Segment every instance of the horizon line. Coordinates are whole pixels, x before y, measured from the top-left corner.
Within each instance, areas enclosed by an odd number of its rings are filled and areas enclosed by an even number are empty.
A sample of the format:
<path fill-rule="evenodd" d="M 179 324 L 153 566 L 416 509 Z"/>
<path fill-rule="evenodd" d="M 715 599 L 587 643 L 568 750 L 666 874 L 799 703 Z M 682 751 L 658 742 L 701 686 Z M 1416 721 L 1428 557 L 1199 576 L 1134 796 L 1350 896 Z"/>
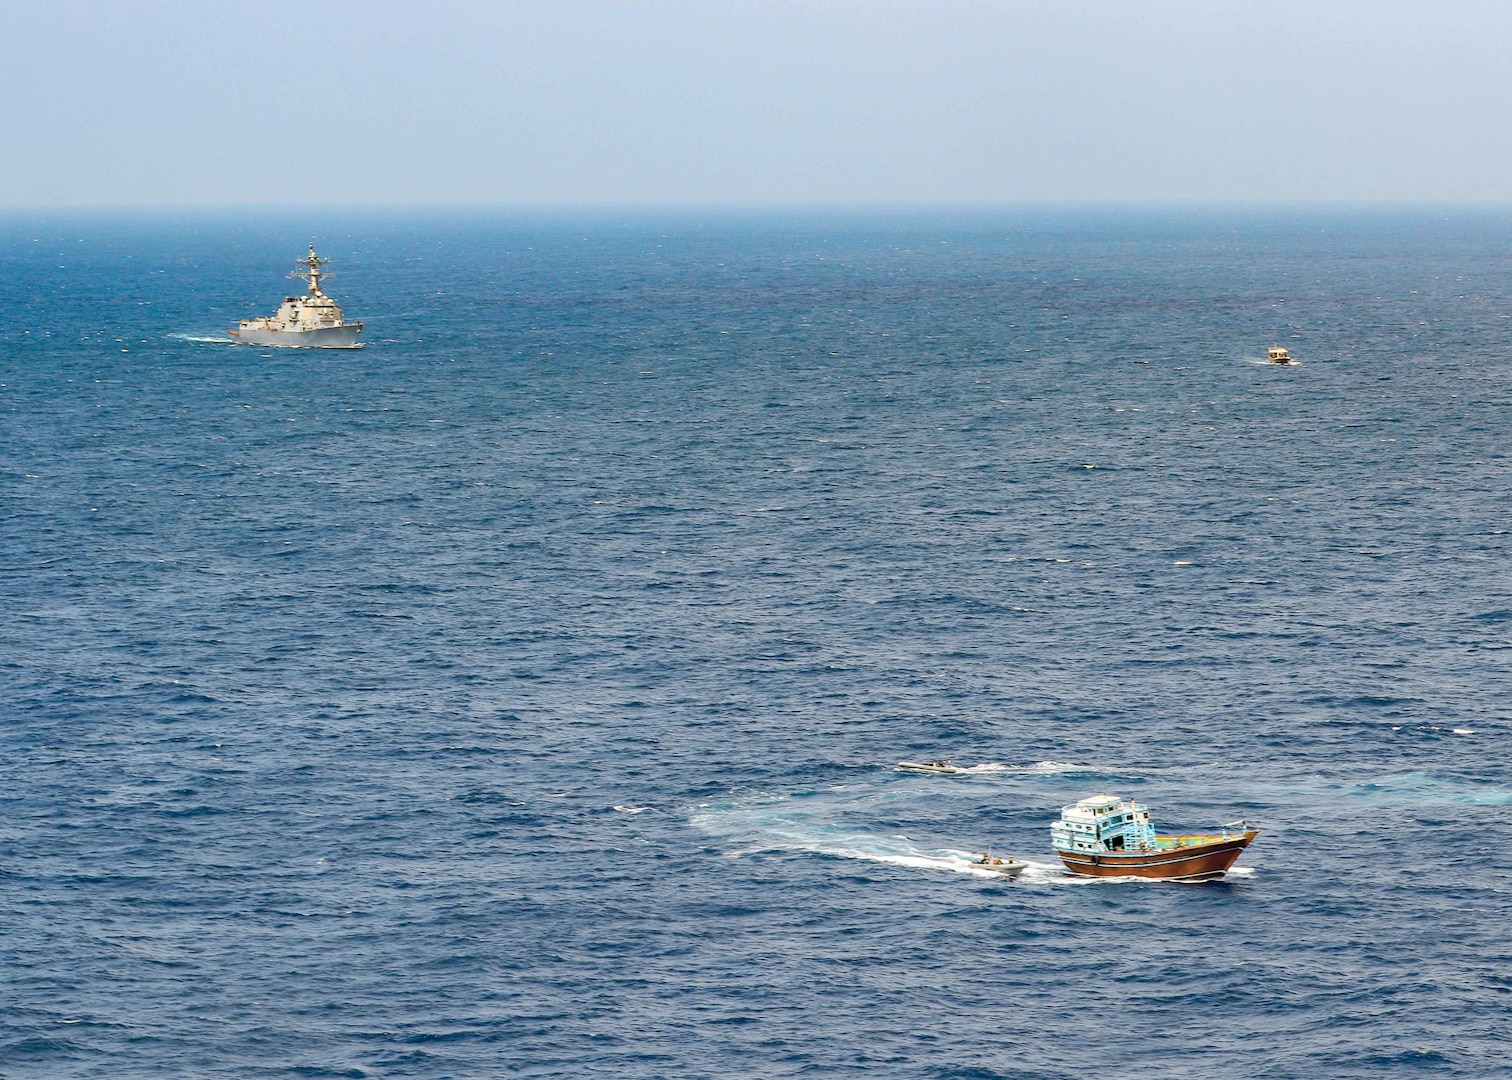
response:
<path fill-rule="evenodd" d="M 716 213 L 832 213 L 1008 211 L 1044 212 L 1311 211 L 1512 211 L 1512 199 L 1322 199 L 1196 198 L 1110 199 L 1043 199 L 741 200 L 465 201 L 258 202 L 46 203 L 0 204 L 0 217 L 70 214 L 346 213 L 484 213 L 530 215 L 629 213 L 663 214 Z"/>

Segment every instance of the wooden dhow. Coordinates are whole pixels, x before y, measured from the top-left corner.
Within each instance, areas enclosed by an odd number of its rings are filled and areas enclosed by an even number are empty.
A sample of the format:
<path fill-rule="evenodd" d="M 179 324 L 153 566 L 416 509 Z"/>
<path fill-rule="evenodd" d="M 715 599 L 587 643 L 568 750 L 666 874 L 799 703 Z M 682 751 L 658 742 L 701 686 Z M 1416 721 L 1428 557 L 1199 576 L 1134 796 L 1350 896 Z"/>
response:
<path fill-rule="evenodd" d="M 1223 825 L 1215 834 L 1158 836 L 1145 805 L 1102 793 L 1062 808 L 1060 819 L 1051 825 L 1052 845 L 1069 871 L 1085 876 L 1132 877 L 1189 881 L 1213 880 L 1222 877 L 1259 833 L 1241 821 Z"/>

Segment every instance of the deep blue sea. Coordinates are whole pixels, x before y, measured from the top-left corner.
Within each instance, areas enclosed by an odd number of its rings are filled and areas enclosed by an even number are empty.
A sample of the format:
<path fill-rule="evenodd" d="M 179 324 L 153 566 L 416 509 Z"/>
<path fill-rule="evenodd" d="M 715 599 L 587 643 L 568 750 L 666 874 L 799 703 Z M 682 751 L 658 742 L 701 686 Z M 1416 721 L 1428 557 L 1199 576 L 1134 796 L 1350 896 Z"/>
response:
<path fill-rule="evenodd" d="M 0 1077 L 644 1078 L 1481 1077 L 1508 1075 L 1512 1044 L 1512 211 L 941 211 L 0 217 Z M 1146 801 L 1165 830 L 1200 830 L 1243 817 L 1262 830 L 1229 879 L 1204 885 L 1073 880 L 1057 867 L 1047 830 L 1062 804 L 1103 791 Z M 366 327 L 361 351 L 288 351 L 229 345 L 225 328 L 275 309 L 309 240 L 333 260 L 329 292 Z M 1032 863 L 1016 883 L 987 878 L 969 860 L 984 849 Z M 954 777 L 900 774 L 895 762 L 929 757 L 974 767 Z M 1297 366 L 1265 366 L 1269 345 L 1288 346 Z"/>

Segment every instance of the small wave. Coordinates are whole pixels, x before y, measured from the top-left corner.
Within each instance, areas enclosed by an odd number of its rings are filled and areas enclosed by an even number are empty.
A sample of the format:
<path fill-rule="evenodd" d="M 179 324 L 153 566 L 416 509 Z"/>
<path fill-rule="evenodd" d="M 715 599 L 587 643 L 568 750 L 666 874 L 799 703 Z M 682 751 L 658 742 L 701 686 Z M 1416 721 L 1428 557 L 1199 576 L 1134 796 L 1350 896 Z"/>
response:
<path fill-rule="evenodd" d="M 1051 886 L 1087 887 L 1130 884 L 1156 886 L 1180 885 L 1192 886 L 1213 884 L 1212 880 L 1203 881 L 1162 879 L 1129 875 L 1113 876 L 1093 876 L 1073 873 L 1060 864 L 1026 862 L 1026 869 L 1020 880 L 1030 883 Z M 1255 873 L 1254 867 L 1232 867 L 1220 881 L 1235 878 L 1252 878 Z"/>
<path fill-rule="evenodd" d="M 1512 804 L 1512 791 L 1489 784 L 1449 781 L 1423 772 L 1410 772 L 1379 777 L 1371 781 L 1356 784 L 1346 792 L 1352 796 L 1372 799 L 1386 804 L 1413 805 L 1457 804 L 1467 805 L 1496 806 Z"/>
<path fill-rule="evenodd" d="M 1289 369 L 1294 369 L 1303 366 L 1301 362 L 1295 359 L 1286 364 L 1273 364 L 1267 359 L 1248 356 L 1243 358 L 1243 362 L 1250 365 L 1270 368 Z"/>
<path fill-rule="evenodd" d="M 981 852 L 950 848 L 922 848 L 901 834 L 881 835 L 865 830 L 817 820 L 793 806 L 787 796 L 762 796 L 751 800 L 724 805 L 701 804 L 690 816 L 690 823 L 700 831 L 730 844 L 727 856 L 742 857 L 776 851 L 799 852 L 940 872 L 950 872 L 984 879 L 1007 880 L 977 864 Z M 1036 864 L 1028 864 L 1027 875 Z M 996 852 L 1006 858 L 1008 853 Z"/>
<path fill-rule="evenodd" d="M 652 808 L 645 806 L 635 807 L 615 804 L 612 808 L 615 811 L 626 814 L 633 815 L 640 814 Z"/>
<path fill-rule="evenodd" d="M 1070 774 L 1086 774 L 1103 775 L 1102 771 L 1090 766 L 1047 760 L 1024 765 L 1020 765 L 997 762 L 989 762 L 961 769 L 961 773 L 977 775 L 1008 774 L 1022 775 L 1027 774 L 1044 776 Z"/>
<path fill-rule="evenodd" d="M 1094 767 L 1072 763 L 1048 760 L 1022 765 L 994 761 L 981 763 L 971 766 L 954 766 L 956 775 L 1037 775 L 1044 776 L 1070 774 L 1105 775 L 1105 771 Z"/>
<path fill-rule="evenodd" d="M 1021 767 L 1019 771 L 1028 772 L 1040 775 L 1092 774 L 1100 774 L 1102 771 L 1090 766 L 1051 760 L 1047 760 Z"/>

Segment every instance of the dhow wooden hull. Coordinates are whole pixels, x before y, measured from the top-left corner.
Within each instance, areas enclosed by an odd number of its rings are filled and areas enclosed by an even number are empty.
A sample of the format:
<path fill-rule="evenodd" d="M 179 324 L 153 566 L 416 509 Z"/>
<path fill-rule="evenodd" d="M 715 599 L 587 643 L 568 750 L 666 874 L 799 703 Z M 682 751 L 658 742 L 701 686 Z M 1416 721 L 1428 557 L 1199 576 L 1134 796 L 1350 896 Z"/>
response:
<path fill-rule="evenodd" d="M 1259 833 L 1251 828 L 1240 835 L 1146 851 L 1093 853 L 1056 851 L 1069 871 L 1085 876 L 1130 877 L 1188 881 L 1212 880 L 1222 877 L 1233 865 L 1241 853 Z"/>

